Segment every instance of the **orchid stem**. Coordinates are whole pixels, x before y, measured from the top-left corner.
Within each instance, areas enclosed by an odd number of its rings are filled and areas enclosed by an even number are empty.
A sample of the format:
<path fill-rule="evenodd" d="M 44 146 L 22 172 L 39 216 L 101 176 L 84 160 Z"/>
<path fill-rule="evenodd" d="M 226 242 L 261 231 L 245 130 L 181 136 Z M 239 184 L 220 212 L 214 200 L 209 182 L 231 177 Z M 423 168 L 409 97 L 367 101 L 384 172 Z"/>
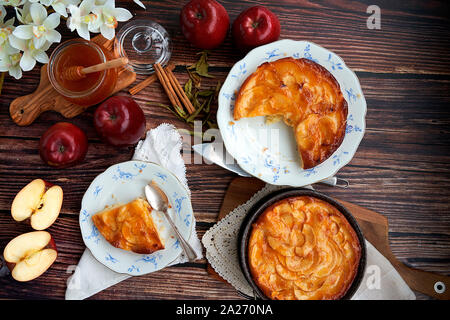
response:
<path fill-rule="evenodd" d="M 0 96 L 2 92 L 2 89 L 4 81 L 5 76 L 5 72 L 1 72 L 3 73 L 0 73 Z"/>

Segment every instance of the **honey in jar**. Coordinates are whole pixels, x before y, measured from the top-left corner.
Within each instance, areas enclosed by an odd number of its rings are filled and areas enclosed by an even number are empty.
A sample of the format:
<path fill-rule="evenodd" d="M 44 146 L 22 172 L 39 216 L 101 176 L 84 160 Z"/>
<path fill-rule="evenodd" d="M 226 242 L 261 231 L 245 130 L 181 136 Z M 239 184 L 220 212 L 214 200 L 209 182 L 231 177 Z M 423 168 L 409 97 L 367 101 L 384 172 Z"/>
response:
<path fill-rule="evenodd" d="M 64 71 L 70 67 L 77 66 L 87 67 L 106 62 L 114 58 L 111 53 L 101 46 L 93 42 L 82 39 L 73 39 L 60 44 L 51 55 L 48 67 L 48 76 L 53 87 L 67 100 L 78 105 L 87 106 L 91 106 L 99 103 L 108 97 L 112 94 L 117 80 L 117 69 L 114 68 L 92 73 L 86 74 L 85 77 L 79 80 L 69 80 L 64 75 Z"/>

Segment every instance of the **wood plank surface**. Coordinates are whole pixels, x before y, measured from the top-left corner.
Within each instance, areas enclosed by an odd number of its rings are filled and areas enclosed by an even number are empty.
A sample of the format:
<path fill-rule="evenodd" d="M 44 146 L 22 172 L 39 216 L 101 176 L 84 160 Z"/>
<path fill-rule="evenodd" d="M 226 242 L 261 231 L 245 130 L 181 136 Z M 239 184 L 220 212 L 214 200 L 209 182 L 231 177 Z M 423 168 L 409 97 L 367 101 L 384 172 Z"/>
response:
<path fill-rule="evenodd" d="M 364 0 L 312 1 L 303 0 L 263 1 L 220 1 L 229 13 L 231 22 L 245 8 L 258 4 L 266 5 L 278 15 L 282 27 L 281 38 L 312 41 L 340 55 L 349 67 L 357 72 L 368 106 L 366 134 L 353 160 L 338 175 L 349 180 L 352 188 L 345 190 L 323 186 L 316 187 L 319 191 L 381 213 L 389 219 L 389 237 L 391 249 L 398 259 L 415 268 L 450 275 L 450 93 L 450 4 L 445 1 L 375 1 L 381 9 L 381 30 L 370 30 L 366 28 L 367 8 L 373 2 Z M 9 104 L 15 98 L 33 92 L 39 83 L 39 66 L 18 80 L 6 76 L 0 100 L 0 250 L 14 237 L 31 229 L 12 220 L 9 211 L 14 195 L 30 180 L 40 177 L 63 186 L 65 194 L 61 216 L 49 230 L 55 237 L 60 254 L 53 267 L 41 277 L 28 283 L 17 283 L 8 277 L 0 278 L 0 298 L 64 299 L 68 267 L 77 263 L 84 249 L 78 224 L 78 214 L 83 194 L 93 179 L 111 165 L 131 158 L 133 148 L 115 148 L 101 143 L 92 125 L 93 108 L 69 121 L 81 127 L 89 138 L 89 150 L 85 162 L 72 168 L 57 170 L 42 164 L 38 154 L 39 137 L 51 124 L 65 120 L 61 115 L 51 112 L 42 114 L 30 127 L 17 127 L 9 116 Z M 208 276 L 205 259 L 198 262 L 170 267 L 155 273 L 127 280 L 97 294 L 92 299 L 241 299 L 231 286 Z M 203 164 L 187 164 L 187 177 L 192 193 L 192 201 L 200 237 L 215 223 L 226 190 L 234 175 L 218 166 Z M 116 1 L 118 7 L 125 7 L 139 18 L 152 19 L 166 27 L 172 37 L 174 73 L 183 85 L 187 78 L 185 67 L 195 61 L 199 50 L 189 45 L 181 33 L 178 21 L 180 6 L 188 1 L 153 1 L 145 1 L 146 11 L 129 1 Z M 148 103 L 169 103 L 160 85 L 155 82 L 134 97 L 146 114 L 148 129 L 164 122 L 172 123 L 180 128 L 189 128 L 166 110 Z M 211 73 L 217 78 L 204 82 L 205 88 L 225 79 L 229 70 L 243 55 L 233 47 L 230 34 L 224 43 L 210 54 Z M 75 37 L 63 25 L 59 29 L 65 40 Z M 427 299 L 425 295 L 418 294 L 418 298 Z"/>

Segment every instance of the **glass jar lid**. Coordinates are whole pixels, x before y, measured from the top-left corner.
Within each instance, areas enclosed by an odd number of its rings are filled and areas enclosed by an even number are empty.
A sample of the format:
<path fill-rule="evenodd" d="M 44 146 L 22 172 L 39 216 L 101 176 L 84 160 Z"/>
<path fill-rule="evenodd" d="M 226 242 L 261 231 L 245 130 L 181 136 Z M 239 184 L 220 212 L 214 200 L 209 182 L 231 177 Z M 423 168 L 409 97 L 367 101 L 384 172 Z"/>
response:
<path fill-rule="evenodd" d="M 123 26 L 118 33 L 115 43 L 115 49 L 120 56 L 129 58 L 128 68 L 133 71 L 139 74 L 150 74 L 154 72 L 153 64 L 158 63 L 163 67 L 167 65 L 170 59 L 172 50 L 171 45 L 171 41 L 168 32 L 159 24 L 150 20 L 141 20 L 132 21 Z"/>

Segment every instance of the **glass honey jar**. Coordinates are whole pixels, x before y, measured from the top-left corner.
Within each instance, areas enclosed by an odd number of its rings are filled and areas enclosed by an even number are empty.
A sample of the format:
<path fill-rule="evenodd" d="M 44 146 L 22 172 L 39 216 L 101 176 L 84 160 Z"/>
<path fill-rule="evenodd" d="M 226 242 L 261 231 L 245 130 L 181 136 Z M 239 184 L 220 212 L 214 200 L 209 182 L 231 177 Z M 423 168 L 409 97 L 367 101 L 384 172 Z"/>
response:
<path fill-rule="evenodd" d="M 97 72 L 86 74 L 85 77 L 79 80 L 69 80 L 64 75 L 64 71 L 70 67 L 77 66 L 87 67 L 106 62 L 114 58 L 111 52 L 91 41 L 80 39 L 69 40 L 60 44 L 53 52 L 50 58 L 47 70 L 49 79 L 54 89 L 70 102 L 84 106 L 91 106 L 99 103 L 104 100 L 112 94 L 116 84 L 118 75 L 116 68 L 109 69 Z"/>

